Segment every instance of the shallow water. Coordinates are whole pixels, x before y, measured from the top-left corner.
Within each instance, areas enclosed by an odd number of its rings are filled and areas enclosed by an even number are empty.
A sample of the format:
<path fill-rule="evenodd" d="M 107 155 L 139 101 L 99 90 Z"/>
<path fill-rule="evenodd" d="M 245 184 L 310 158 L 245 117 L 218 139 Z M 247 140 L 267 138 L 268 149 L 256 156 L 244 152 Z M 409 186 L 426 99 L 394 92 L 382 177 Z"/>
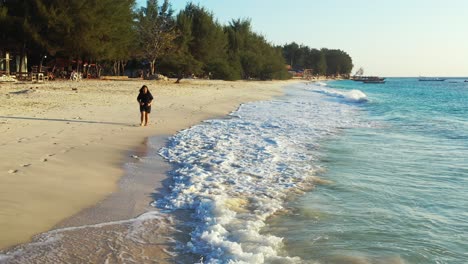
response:
<path fill-rule="evenodd" d="M 289 205 L 294 213 L 275 218 L 269 227 L 269 231 L 284 238 L 288 254 L 305 260 L 323 263 L 351 263 L 350 259 L 360 263 L 468 263 L 468 214 L 466 208 L 468 204 L 468 85 L 464 83 L 422 83 L 414 79 L 389 79 L 385 85 L 366 85 L 350 81 L 329 83 L 329 86 L 342 90 L 359 89 L 367 95 L 369 102 L 360 106 L 364 111 L 361 115 L 364 119 L 379 124 L 368 128 L 349 129 L 343 135 L 322 143 L 324 159 L 320 162 L 327 170 L 319 176 L 333 183 L 320 186 Z"/>
<path fill-rule="evenodd" d="M 315 182 L 320 181 L 315 175 L 322 170 L 319 162 L 322 154 L 320 141 L 338 135 L 346 128 L 371 126 L 366 122 L 360 122 L 357 117 L 360 110 L 355 104 L 366 102 L 365 95 L 359 91 L 341 92 L 314 86 L 299 85 L 286 90 L 286 96 L 270 101 L 245 104 L 232 114 L 230 119 L 212 120 L 180 132 L 170 140 L 169 145 L 161 150 L 160 154 L 177 167 L 171 174 L 175 182 L 171 187 L 172 193 L 164 199 L 155 202 L 155 206 L 171 210 L 191 210 L 193 227 L 190 242 L 183 246 L 184 250 L 202 256 L 206 263 L 227 263 L 233 261 L 239 263 L 299 263 L 302 259 L 286 254 L 282 237 L 263 232 L 269 218 L 274 215 L 285 210 L 284 203 L 293 195 L 301 195 L 310 190 Z"/>

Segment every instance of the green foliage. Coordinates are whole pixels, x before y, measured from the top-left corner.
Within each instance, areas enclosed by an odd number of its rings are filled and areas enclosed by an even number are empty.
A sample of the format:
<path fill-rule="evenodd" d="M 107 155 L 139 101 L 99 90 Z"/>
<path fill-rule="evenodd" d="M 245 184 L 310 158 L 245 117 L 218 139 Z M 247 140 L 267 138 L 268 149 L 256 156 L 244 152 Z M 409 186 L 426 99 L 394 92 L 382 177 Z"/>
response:
<path fill-rule="evenodd" d="M 305 57 L 305 68 L 314 70 L 315 74 L 320 75 L 325 75 L 327 70 L 327 63 L 326 58 L 324 53 L 323 53 L 319 50 L 315 49 L 311 49 L 307 55 Z"/>
<path fill-rule="evenodd" d="M 193 41 L 194 37 L 192 35 L 192 19 L 187 14 L 180 12 L 177 16 L 175 21 L 177 36 L 174 40 L 175 48 L 174 52 L 170 53 L 163 57 L 160 63 L 160 69 L 166 74 L 170 76 L 174 76 L 178 78 L 178 81 L 183 78 L 192 75 L 192 74 L 197 75 L 202 73 L 202 63 L 194 58 L 194 57 L 190 51 L 189 44 Z"/>
<path fill-rule="evenodd" d="M 146 7 L 141 8 L 138 14 L 138 18 L 137 29 L 139 41 L 139 48 L 141 52 L 141 57 L 149 61 L 151 70 L 151 74 L 155 74 L 155 65 L 157 60 L 173 52 L 175 48 L 174 41 L 177 37 L 175 29 L 175 22 L 173 18 L 173 11 L 168 1 L 169 0 L 165 0 L 160 7 L 157 0 L 148 0 Z"/>
<path fill-rule="evenodd" d="M 295 70 L 312 69 L 315 75 L 349 75 L 353 67 L 352 60 L 350 56 L 346 52 L 335 49 L 323 49 L 319 50 L 310 48 L 293 42 L 285 45 L 282 48 L 283 55 L 285 59 L 291 66 Z"/>
<path fill-rule="evenodd" d="M 301 50 L 302 46 L 299 46 L 297 43 L 293 42 L 291 43 L 283 46 L 283 54 L 285 59 L 287 63 L 293 67 L 303 68 L 304 64 L 303 66 L 302 60 L 303 62 L 303 57 L 301 53 L 303 53 Z"/>
<path fill-rule="evenodd" d="M 266 80 L 291 78 L 285 67 L 289 63 L 295 69 L 313 69 L 315 74 L 349 74 L 352 68 L 351 56 L 340 50 L 314 49 L 293 42 L 282 47 L 276 47 L 262 36 L 254 32 L 249 19 L 236 19 L 225 25 L 221 25 L 215 18 L 214 14 L 198 4 L 188 3 L 185 8 L 175 15 L 169 1 L 147 0 L 145 7 L 135 10 L 135 0 L 30 0 L 26 1 L 14 0 L 0 0 L 0 49 L 15 47 L 15 51 L 39 53 L 41 58 L 46 53 L 57 57 L 106 62 L 115 68 L 114 72 L 122 72 L 129 59 L 138 59 L 143 65 L 149 63 L 153 74 L 157 66 L 161 73 L 180 78 L 190 76 L 205 77 L 228 80 L 253 79 Z M 133 63 L 134 67 L 140 63 Z"/>
<path fill-rule="evenodd" d="M 340 50 L 332 49 L 324 49 L 320 50 L 325 54 L 325 56 L 327 64 L 327 68 L 326 73 L 328 76 L 335 75 L 348 75 L 350 74 L 353 67 L 352 60 L 350 56 L 345 52 Z"/>
<path fill-rule="evenodd" d="M 160 68 L 174 74 L 175 69 L 179 78 L 193 74 L 216 79 L 230 80 L 249 79 L 285 79 L 289 78 L 280 49 L 275 48 L 262 37 L 251 31 L 250 20 L 234 20 L 227 26 L 220 25 L 214 18 L 213 14 L 202 7 L 190 3 L 176 16 L 176 24 L 178 35 L 176 39 L 177 48 L 173 55 L 169 55 L 170 60 L 164 60 Z"/>
<path fill-rule="evenodd" d="M 191 41 L 186 42 L 188 50 L 193 57 L 202 64 L 202 68 L 206 76 L 222 77 L 224 78 L 230 75 L 228 72 L 230 67 L 227 62 L 228 58 L 227 53 L 227 48 L 228 42 L 222 26 L 215 20 L 213 14 L 207 11 L 205 8 L 189 3 L 184 10 L 181 11 L 179 15 L 184 18 L 190 20 L 190 30 L 181 34 L 191 35 L 187 36 Z M 180 31 L 185 30 L 181 28 Z"/>
<path fill-rule="evenodd" d="M 90 0 L 32 0 L 30 1 L 9 1 L 1 7 L 2 20 L 21 26 L 14 36 L 14 42 L 29 42 L 39 46 L 50 54 L 68 57 L 83 58 L 106 59 L 117 57 L 128 57 L 128 49 L 134 41 L 133 22 L 133 14 L 134 0 L 102 0 L 98 1 Z"/>
<path fill-rule="evenodd" d="M 30 5 L 32 4 L 27 1 L 0 1 L 0 47 L 6 47 L 13 50 L 17 51 L 24 48 L 24 46 L 31 42 L 31 38 L 25 28 L 28 23 L 28 20 L 32 17 L 30 10 Z"/>
<path fill-rule="evenodd" d="M 245 79 L 259 79 L 263 80 L 274 79 L 283 79 L 289 76 L 286 71 L 284 59 L 281 53 L 281 50 L 277 49 L 267 42 L 264 37 L 252 32 L 250 20 L 239 20 L 232 20 L 229 25 L 225 27 L 229 42 L 230 63 L 234 66 L 233 69 L 241 70 L 238 74 L 242 76 Z"/>

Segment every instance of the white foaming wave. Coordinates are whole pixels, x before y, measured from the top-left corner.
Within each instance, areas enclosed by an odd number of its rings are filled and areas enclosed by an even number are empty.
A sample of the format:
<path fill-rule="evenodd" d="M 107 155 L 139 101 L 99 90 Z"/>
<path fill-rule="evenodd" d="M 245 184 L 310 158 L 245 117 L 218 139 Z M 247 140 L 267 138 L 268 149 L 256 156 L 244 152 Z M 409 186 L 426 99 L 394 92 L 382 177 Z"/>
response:
<path fill-rule="evenodd" d="M 266 219 L 283 209 L 285 199 L 291 191 L 305 188 L 306 181 L 320 168 L 316 162 L 320 154 L 315 147 L 322 138 L 332 135 L 340 128 L 353 127 L 357 125 L 355 106 L 324 100 L 325 95 L 294 89 L 286 99 L 245 104 L 231 115 L 238 118 L 219 120 L 212 120 L 183 131 L 172 137 L 168 146 L 160 150 L 160 154 L 169 161 L 178 165 L 172 173 L 174 182 L 171 188 L 171 194 L 163 200 L 156 201 L 153 205 L 169 209 L 194 209 L 193 219 L 196 224 L 186 248 L 196 254 L 204 255 L 206 263 L 298 263 L 301 259 L 279 255 L 283 245 L 282 238 L 260 232 L 266 224 Z"/>
<path fill-rule="evenodd" d="M 359 90 L 341 91 L 336 89 L 328 88 L 320 88 L 318 89 L 312 89 L 313 91 L 337 98 L 340 98 L 348 102 L 357 103 L 363 103 L 368 101 L 367 95 L 363 92 Z"/>

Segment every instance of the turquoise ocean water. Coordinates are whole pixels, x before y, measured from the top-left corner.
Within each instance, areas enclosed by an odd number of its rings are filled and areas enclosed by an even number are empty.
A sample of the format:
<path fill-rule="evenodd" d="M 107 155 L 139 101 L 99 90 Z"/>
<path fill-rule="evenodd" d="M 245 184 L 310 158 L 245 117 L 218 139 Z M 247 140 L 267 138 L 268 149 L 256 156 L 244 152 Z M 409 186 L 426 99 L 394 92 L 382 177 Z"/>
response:
<path fill-rule="evenodd" d="M 389 78 L 385 84 L 366 84 L 350 81 L 329 82 L 326 87 L 342 91 L 359 90 L 367 95 L 368 102 L 359 105 L 361 119 L 377 125 L 347 129 L 339 135 L 321 142 L 323 156 L 319 162 L 326 170 L 319 176 L 331 183 L 318 186 L 312 191 L 287 204 L 293 213 L 274 218 L 268 227 L 269 232 L 283 238 L 288 256 L 298 256 L 304 261 L 314 263 L 468 263 L 468 83 L 461 79 L 449 79 L 443 82 L 421 82 L 414 78 Z"/>

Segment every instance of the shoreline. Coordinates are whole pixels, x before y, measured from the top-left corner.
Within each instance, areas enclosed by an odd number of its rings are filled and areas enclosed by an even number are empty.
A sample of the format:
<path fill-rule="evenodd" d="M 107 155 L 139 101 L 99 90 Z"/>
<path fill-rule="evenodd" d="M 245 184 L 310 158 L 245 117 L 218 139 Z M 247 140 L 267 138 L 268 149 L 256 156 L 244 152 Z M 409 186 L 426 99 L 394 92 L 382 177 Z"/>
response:
<path fill-rule="evenodd" d="M 40 114 L 32 117 L 26 117 L 13 113 L 8 113 L 9 107 L 6 113 L 0 113 L 0 120 L 3 124 L 1 128 L 12 123 L 19 123 L 20 127 L 12 125 L 14 130 L 6 129 L 5 131 L 19 131 L 25 127 L 32 126 L 35 128 L 44 128 L 44 125 L 31 125 L 32 120 L 42 121 L 35 123 L 49 122 L 54 123 L 55 131 L 69 132 L 73 142 L 78 142 L 82 144 L 75 146 L 69 145 L 59 154 L 53 153 L 42 160 L 42 167 L 31 171 L 38 175 L 45 175 L 48 171 L 44 168 L 44 164 L 61 163 L 59 167 L 55 164 L 50 166 L 55 167 L 55 173 L 63 172 L 66 169 L 74 171 L 76 168 L 80 174 L 95 170 L 88 178 L 70 179 L 75 184 L 86 183 L 84 187 L 90 187 L 90 185 L 96 184 L 96 178 L 99 178 L 99 172 L 103 172 L 102 168 L 105 167 L 105 173 L 111 175 L 99 180 L 101 185 L 94 186 L 92 196 L 81 202 L 74 200 L 75 204 L 65 206 L 66 202 L 57 208 L 47 207 L 46 212 L 41 211 L 37 215 L 33 217 L 34 222 L 40 221 L 40 217 L 43 213 L 52 214 L 56 211 L 61 210 L 65 207 L 71 207 L 66 212 L 62 212 L 59 216 L 46 218 L 42 225 L 37 225 L 33 228 L 29 228 L 23 235 L 11 234 L 5 238 L 0 242 L 0 247 L 4 250 L 18 244 L 24 243 L 31 240 L 31 236 L 59 227 L 70 226 L 85 220 L 70 221 L 71 219 L 81 213 L 96 207 L 105 199 L 118 191 L 119 183 L 125 176 L 122 177 L 124 171 L 121 165 L 125 163 L 129 158 L 125 156 L 129 151 L 136 146 L 141 145 L 142 138 L 147 138 L 153 135 L 171 135 L 180 130 L 191 126 L 209 118 L 215 118 L 218 116 L 223 116 L 235 110 L 241 103 L 258 100 L 263 100 L 281 94 L 281 87 L 296 81 L 251 82 L 232 82 L 210 81 L 192 81 L 177 85 L 151 81 L 143 81 L 139 80 L 132 82 L 125 82 L 123 86 L 132 86 L 123 88 L 119 86 L 118 91 L 124 93 L 123 99 L 134 99 L 136 96 L 135 91 L 141 83 L 149 84 L 156 93 L 156 101 L 155 114 L 151 114 L 152 120 L 152 127 L 148 129 L 144 128 L 135 128 L 131 122 L 136 123 L 137 117 L 135 113 L 129 114 L 111 121 L 93 120 L 90 115 L 86 119 L 81 116 L 74 118 L 60 118 L 56 117 L 58 111 L 51 106 L 51 111 L 44 111 Z M 113 86 L 118 83 L 110 81 L 86 81 L 81 83 L 65 82 L 50 83 L 39 85 L 24 84 L 18 85 L 7 85 L 6 90 L 3 84 L 0 89 L 3 92 L 9 92 L 7 97 L 10 99 L 15 95 L 29 97 L 30 93 L 27 89 L 27 86 L 36 86 L 37 88 L 30 89 L 34 95 L 38 90 L 42 97 L 43 89 L 52 94 L 56 91 L 68 93 L 67 97 L 73 93 L 68 90 L 71 88 L 77 87 L 80 94 L 82 89 L 92 94 L 100 89 L 99 84 L 105 84 Z M 13 175 L 32 176 L 25 170 L 30 168 L 37 164 L 23 162 L 26 167 L 19 167 L 18 171 L 11 173 L 0 174 L 0 179 L 4 179 Z M 103 152 L 112 157 L 106 157 L 106 164 L 92 164 L 91 168 L 87 166 L 83 168 L 82 164 L 75 164 L 77 159 L 81 159 L 83 164 L 90 165 L 86 161 L 95 158 L 102 160 Z M 93 102 L 84 105 L 84 109 L 102 110 L 101 101 L 93 105 Z M 67 145 L 62 142 L 54 144 L 58 136 L 52 138 L 45 143 L 52 143 L 52 145 Z M 134 107 L 133 101 L 124 106 L 125 110 L 132 111 Z M 79 130 L 78 133 L 85 131 L 89 133 L 85 139 L 83 135 L 76 135 L 73 130 Z M 35 185 L 30 188 L 47 193 L 46 188 L 41 189 L 40 186 Z M 176 102 L 162 102 L 162 97 L 176 99 Z M 68 197 L 73 194 L 61 192 L 56 197 Z M 80 198 L 90 193 L 79 189 L 75 194 L 81 192 Z M 12 148 L 13 142 L 5 142 L 2 147 Z M 18 163 L 19 158 L 13 156 L 7 161 L 14 161 Z M 29 145 L 39 145 L 43 146 L 45 142 L 34 142 Z M 75 155 L 71 155 L 57 159 L 59 155 L 65 156 L 69 153 L 75 152 Z M 197 94 L 197 100 L 205 100 L 202 102 L 191 102 Z M 0 198 L 0 203 L 5 204 L 5 199 L 6 195 Z M 105 113 L 110 117 L 115 117 L 116 113 Z M 98 146 L 94 146 L 96 141 L 104 141 Z M 33 220 L 19 222 L 25 224 L 30 224 Z M 23 137 L 17 137 L 18 143 L 22 142 Z M 128 135 L 129 131 L 134 139 L 129 140 Z M 39 133 L 35 138 L 40 138 L 45 135 Z M 1 163 L 0 166 L 5 171 L 5 163 Z M 99 151 L 97 156 L 88 154 Z M 208 98 L 209 94 L 211 97 L 214 92 L 216 98 Z M 32 204 L 43 209 L 37 202 Z M 97 86 L 97 87 L 85 88 L 82 86 Z M 116 140 L 119 142 L 118 146 L 113 145 Z M 182 120 L 174 120 L 174 115 Z M 105 126 L 105 129 L 99 128 L 95 126 Z M 94 221 L 105 218 L 96 217 Z M 63 186 L 65 182 L 61 182 L 61 184 L 55 186 Z M 108 131 L 111 135 L 103 136 Z M 70 143 L 70 139 L 67 138 L 66 142 Z M 78 110 L 77 114 L 84 114 Z M 57 205 L 54 198 L 53 205 Z M 42 202 L 52 201 L 46 199 Z M 68 126 L 73 129 L 63 128 Z M 32 154 L 38 154 L 35 150 Z M 29 142 L 33 141 L 30 136 Z M 69 167 L 71 164 L 78 165 Z M 117 127 L 108 128 L 115 125 Z M 92 129 L 92 134 L 88 131 Z M 84 148 L 80 151 L 76 149 Z M 10 222 L 10 228 L 13 228 Z M 108 165 L 114 164 L 112 167 Z M 90 111 L 91 114 L 95 111 Z M 12 230 L 18 230 L 18 228 Z"/>
<path fill-rule="evenodd" d="M 52 228 L 52 230 L 74 227 L 93 225 L 109 222 L 121 221 L 136 218 L 145 213 L 155 209 L 150 204 L 153 200 L 155 195 L 159 194 L 158 189 L 162 194 L 164 187 L 163 181 L 167 180 L 167 175 L 170 165 L 160 157 L 149 153 L 153 148 L 148 145 L 150 140 L 156 148 L 162 148 L 166 143 L 171 135 L 155 135 L 145 139 L 143 143 L 132 151 L 128 151 L 127 157 L 123 165 L 124 175 L 117 181 L 118 189 L 93 205 L 65 219 Z M 151 164 L 142 161 L 151 157 Z"/>

